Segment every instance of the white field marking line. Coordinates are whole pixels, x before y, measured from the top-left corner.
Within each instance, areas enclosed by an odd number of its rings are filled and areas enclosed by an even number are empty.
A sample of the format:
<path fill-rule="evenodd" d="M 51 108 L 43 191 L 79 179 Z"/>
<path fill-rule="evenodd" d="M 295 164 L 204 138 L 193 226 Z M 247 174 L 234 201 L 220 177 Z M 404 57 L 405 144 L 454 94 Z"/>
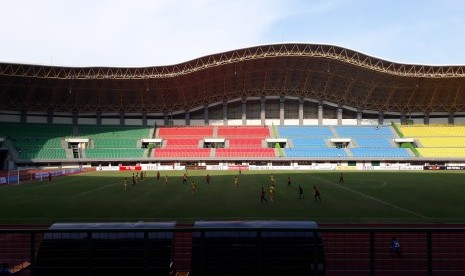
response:
<path fill-rule="evenodd" d="M 359 186 L 362 188 L 378 188 L 382 187 L 387 186 L 387 182 L 380 181 L 375 179 L 371 179 L 355 178 L 349 178 L 347 179 L 362 180 L 367 180 L 367 182 L 371 182 L 380 183 L 379 185 L 375 185 L 371 186 L 372 185 L 363 186 Z"/>
<path fill-rule="evenodd" d="M 72 198 L 87 194 L 92 192 L 107 188 L 108 187 L 121 183 L 121 181 L 117 181 L 117 182 L 112 183 L 102 186 L 97 187 L 86 191 L 81 192 L 77 194 L 70 196 Z"/>
<path fill-rule="evenodd" d="M 311 175 L 310 176 L 310 177 L 318 179 L 333 185 L 360 195 L 378 202 L 395 208 L 409 213 L 417 216 L 423 218 L 427 218 L 427 217 L 417 213 L 401 207 L 382 200 L 376 198 L 357 191 L 353 190 L 342 185 L 339 185 L 325 179 Z"/>

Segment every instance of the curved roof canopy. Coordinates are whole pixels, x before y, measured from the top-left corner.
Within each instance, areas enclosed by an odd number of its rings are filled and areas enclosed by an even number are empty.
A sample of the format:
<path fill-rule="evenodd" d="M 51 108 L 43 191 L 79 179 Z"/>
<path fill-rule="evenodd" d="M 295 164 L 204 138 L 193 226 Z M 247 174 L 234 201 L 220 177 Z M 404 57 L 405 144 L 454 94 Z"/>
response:
<path fill-rule="evenodd" d="M 400 112 L 450 112 L 465 111 L 465 66 L 435 66 L 400 64 L 368 56 L 352 50 L 330 45 L 300 44 L 278 44 L 259 46 L 210 55 L 176 65 L 138 68 L 115 68 L 101 67 L 81 68 L 12 64 L 0 63 L 0 110 L 41 110 L 91 112 L 131 112 L 164 113 L 195 108 L 210 103 L 235 99 L 241 97 L 288 96 L 326 101 L 359 109 Z"/>

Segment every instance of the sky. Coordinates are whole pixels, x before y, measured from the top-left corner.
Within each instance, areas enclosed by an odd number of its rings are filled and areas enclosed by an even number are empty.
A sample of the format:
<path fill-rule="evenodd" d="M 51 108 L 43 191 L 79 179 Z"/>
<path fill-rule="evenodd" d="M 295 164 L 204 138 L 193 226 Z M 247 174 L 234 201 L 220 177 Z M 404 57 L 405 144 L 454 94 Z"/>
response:
<path fill-rule="evenodd" d="M 268 44 L 291 43 L 329 44 L 347 48 L 378 58 L 398 63 L 436 65 L 465 65 L 465 1 L 457 0 L 212 0 L 0 0 L 0 62 L 79 67 L 98 66 L 121 67 L 136 67 L 170 65 L 187 61 L 203 56 L 236 49 Z"/>

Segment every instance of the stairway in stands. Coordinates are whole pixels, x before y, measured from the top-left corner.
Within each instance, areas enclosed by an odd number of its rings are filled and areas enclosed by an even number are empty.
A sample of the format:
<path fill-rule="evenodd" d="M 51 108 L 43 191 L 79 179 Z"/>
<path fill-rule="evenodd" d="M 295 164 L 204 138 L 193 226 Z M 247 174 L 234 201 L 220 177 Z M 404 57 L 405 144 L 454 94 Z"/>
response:
<path fill-rule="evenodd" d="M 176 232 L 174 239 L 174 248 L 173 257 L 174 267 L 177 275 L 181 276 L 182 275 L 189 275 L 191 268 L 192 243 L 192 232 Z M 184 227 L 192 227 L 192 225 L 187 225 Z"/>

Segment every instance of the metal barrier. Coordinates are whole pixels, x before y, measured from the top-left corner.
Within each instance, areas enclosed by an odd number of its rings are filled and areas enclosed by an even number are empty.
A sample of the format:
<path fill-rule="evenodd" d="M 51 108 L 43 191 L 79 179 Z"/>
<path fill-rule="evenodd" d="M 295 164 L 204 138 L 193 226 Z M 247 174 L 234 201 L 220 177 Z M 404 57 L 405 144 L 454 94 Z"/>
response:
<path fill-rule="evenodd" d="M 15 275 L 43 275 L 44 271 L 51 275 L 47 268 L 58 267 L 68 275 L 108 275 L 108 271 L 112 270 L 112 275 L 168 275 L 176 272 L 176 257 L 174 257 L 176 235 L 182 234 L 193 251 L 191 261 L 193 275 L 212 275 L 210 257 L 221 257 L 222 250 L 209 251 L 219 245 L 210 243 L 209 237 L 217 235 L 227 238 L 223 235 L 227 231 L 229 236 L 246 237 L 245 243 L 235 241 L 227 246 L 240 248 L 237 253 L 247 255 L 223 254 L 230 260 L 222 260 L 223 264 L 230 261 L 240 266 L 246 258 L 247 265 L 240 275 L 269 275 L 268 267 L 282 265 L 294 257 L 286 248 L 286 244 L 291 246 L 293 238 L 288 238 L 296 233 L 310 233 L 311 237 L 321 237 L 324 246 L 324 270 L 327 275 L 395 275 L 401 272 L 411 275 L 440 275 L 445 272 L 457 275 L 465 272 L 465 228 L 306 228 L 235 228 L 233 235 L 231 229 L 219 228 L 174 228 L 129 229 L 0 229 L 0 260 L 7 262 L 16 271 Z M 273 254 L 267 254 L 270 245 L 264 238 L 272 236 L 277 233 L 282 242 Z M 400 241 L 402 248 L 402 256 L 390 254 L 390 242 L 393 236 Z M 290 269 L 286 275 L 321 275 L 321 269 L 313 269 L 312 265 L 309 270 L 303 272 Z M 157 243 L 158 233 L 173 233 L 168 243 Z M 60 240 L 72 243 L 63 243 L 60 250 L 50 247 L 50 242 Z M 311 246 L 311 256 L 319 256 L 323 248 L 316 246 Z M 154 258 L 165 258 L 168 253 L 170 262 L 154 262 Z M 69 263 L 63 262 L 67 251 L 73 251 L 75 255 L 69 255 Z M 318 258 L 312 258 L 309 263 L 319 263 Z M 111 237 L 120 237 L 120 240 L 109 242 Z M 49 248 L 56 255 L 44 254 Z M 195 258 L 200 258 L 200 267 L 196 267 L 199 263 Z M 242 246 L 248 246 L 246 251 L 243 250 Z M 295 233 L 290 236 L 282 233 Z M 118 255 L 121 251 L 126 255 Z M 170 267 L 172 261 L 175 267 Z"/>

